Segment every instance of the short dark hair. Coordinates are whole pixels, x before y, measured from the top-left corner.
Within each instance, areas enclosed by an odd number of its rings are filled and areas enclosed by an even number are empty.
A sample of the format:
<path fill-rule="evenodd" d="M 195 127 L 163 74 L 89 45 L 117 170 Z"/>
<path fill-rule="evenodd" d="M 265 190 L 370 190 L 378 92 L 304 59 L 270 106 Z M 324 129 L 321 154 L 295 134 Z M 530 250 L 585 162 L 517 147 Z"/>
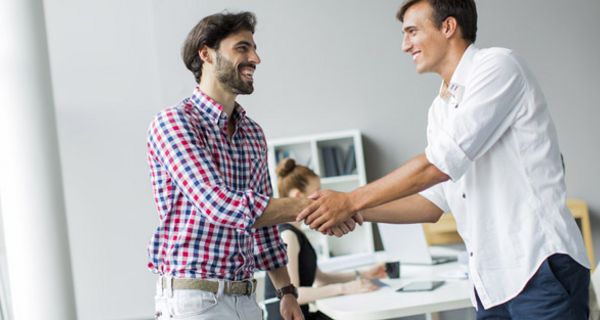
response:
<path fill-rule="evenodd" d="M 445 19 L 451 16 L 455 18 L 461 29 L 462 37 L 465 40 L 470 43 L 474 43 L 476 39 L 477 27 L 477 12 L 474 0 L 406 0 L 397 13 L 396 18 L 402 22 L 403 22 L 406 11 L 412 6 L 418 3 L 426 1 L 430 4 L 433 10 L 433 21 L 438 28 L 440 27 Z"/>
<path fill-rule="evenodd" d="M 203 61 L 199 57 L 198 51 L 204 46 L 214 49 L 218 49 L 221 41 L 231 34 L 242 30 L 254 33 L 256 22 L 256 16 L 250 12 L 230 13 L 224 12 L 211 15 L 204 18 L 190 31 L 182 47 L 182 57 L 186 66 L 193 74 L 198 84 L 201 78 Z"/>

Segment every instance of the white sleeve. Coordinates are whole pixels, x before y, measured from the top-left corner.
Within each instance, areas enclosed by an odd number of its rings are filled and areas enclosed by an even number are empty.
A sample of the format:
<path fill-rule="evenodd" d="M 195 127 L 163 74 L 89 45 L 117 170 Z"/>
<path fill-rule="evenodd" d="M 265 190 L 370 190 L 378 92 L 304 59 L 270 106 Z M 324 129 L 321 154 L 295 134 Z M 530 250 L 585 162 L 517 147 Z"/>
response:
<path fill-rule="evenodd" d="M 440 183 L 420 192 L 419 195 L 423 196 L 434 204 L 444 212 L 449 212 L 450 210 L 449 206 L 448 206 L 443 188 L 443 183 Z"/>
<path fill-rule="evenodd" d="M 451 120 L 442 124 L 441 130 L 434 140 L 430 141 L 425 151 L 427 159 L 440 170 L 450 176 L 453 181 L 458 180 L 465 173 L 471 162 L 475 160 L 491 148 L 513 123 L 513 116 L 521 103 L 524 93 L 527 89 L 527 84 L 522 70 L 515 57 L 509 54 L 491 54 L 482 57 L 475 65 L 471 75 L 467 81 L 463 98 L 455 110 Z"/>

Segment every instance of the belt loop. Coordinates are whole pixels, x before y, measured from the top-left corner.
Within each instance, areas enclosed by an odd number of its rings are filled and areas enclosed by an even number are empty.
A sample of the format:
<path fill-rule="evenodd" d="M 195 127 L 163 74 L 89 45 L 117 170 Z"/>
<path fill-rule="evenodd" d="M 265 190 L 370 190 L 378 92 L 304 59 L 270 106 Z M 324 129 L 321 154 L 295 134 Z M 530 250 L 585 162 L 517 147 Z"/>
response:
<path fill-rule="evenodd" d="M 170 298 L 174 297 L 173 296 L 173 277 L 170 275 L 169 274 L 166 278 L 166 282 L 167 296 Z"/>
<path fill-rule="evenodd" d="M 159 276 L 156 283 L 156 292 L 157 296 L 161 297 L 162 299 L 163 295 L 163 277 L 161 276 Z"/>
<path fill-rule="evenodd" d="M 255 285 L 253 279 L 249 279 L 251 280 L 248 280 L 248 285 L 246 287 L 247 295 L 250 296 L 252 295 L 254 291 L 254 287 Z"/>
<path fill-rule="evenodd" d="M 218 283 L 217 297 L 221 297 L 223 294 L 225 290 L 225 286 L 226 284 L 225 280 L 219 278 Z"/>

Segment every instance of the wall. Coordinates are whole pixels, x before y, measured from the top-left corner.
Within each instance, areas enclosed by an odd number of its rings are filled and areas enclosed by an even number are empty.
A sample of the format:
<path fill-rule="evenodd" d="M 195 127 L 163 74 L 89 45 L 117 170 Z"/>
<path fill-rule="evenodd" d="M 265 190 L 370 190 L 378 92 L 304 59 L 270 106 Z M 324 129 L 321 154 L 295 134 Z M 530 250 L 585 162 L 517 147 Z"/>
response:
<path fill-rule="evenodd" d="M 145 133 L 148 123 L 156 112 L 190 93 L 193 88 L 193 79 L 180 62 L 179 49 L 188 31 L 203 16 L 224 9 L 255 11 L 259 21 L 256 37 L 262 61 L 255 75 L 255 94 L 238 98 L 253 118 L 262 124 L 269 138 L 359 128 L 364 134 L 368 179 L 379 178 L 424 149 L 427 109 L 440 84 L 435 75 L 416 75 L 411 59 L 401 51 L 401 25 L 393 18 L 401 1 L 366 1 L 354 0 L 254 1 L 180 0 L 176 1 L 114 0 L 97 1 L 45 0 L 48 35 L 57 113 L 79 319 L 128 319 L 152 316 L 153 277 L 145 268 L 146 260 L 145 247 L 156 222 L 145 158 Z M 569 195 L 587 200 L 594 216 L 593 225 L 600 226 L 600 195 L 595 183 L 600 174 L 598 142 L 600 109 L 595 106 L 600 61 L 596 57 L 600 44 L 594 35 L 600 28 L 600 2 L 589 0 L 566 2 L 536 0 L 526 1 L 478 1 L 480 16 L 478 46 L 510 46 L 527 59 L 543 87 L 558 129 L 562 149 L 566 159 Z M 600 247 L 600 237 L 596 237 L 597 257 Z"/>

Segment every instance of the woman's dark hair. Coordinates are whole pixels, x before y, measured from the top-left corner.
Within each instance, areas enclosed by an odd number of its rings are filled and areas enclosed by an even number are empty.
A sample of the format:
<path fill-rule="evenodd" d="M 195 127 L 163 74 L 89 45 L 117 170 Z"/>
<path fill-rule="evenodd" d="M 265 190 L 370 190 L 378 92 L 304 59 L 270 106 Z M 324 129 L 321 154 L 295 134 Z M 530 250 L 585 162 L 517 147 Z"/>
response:
<path fill-rule="evenodd" d="M 433 21 L 438 28 L 440 28 L 443 22 L 450 16 L 454 17 L 461 29 L 463 39 L 470 43 L 474 43 L 476 39 L 477 27 L 477 12 L 474 0 L 407 0 L 402 5 L 397 13 L 396 18 L 402 22 L 403 22 L 405 13 L 410 7 L 418 3 L 426 1 L 430 4 L 433 10 Z"/>
<path fill-rule="evenodd" d="M 202 19 L 189 33 L 182 47 L 182 58 L 187 68 L 193 73 L 197 83 L 199 83 L 201 78 L 203 61 L 199 57 L 199 51 L 202 47 L 206 46 L 213 49 L 218 49 L 221 41 L 231 34 L 240 31 L 249 31 L 254 33 L 256 22 L 256 16 L 250 12 L 241 12 L 239 13 L 219 13 L 208 16 Z"/>
<path fill-rule="evenodd" d="M 306 166 L 296 164 L 295 160 L 291 158 L 286 158 L 277 165 L 276 171 L 278 183 L 278 191 L 280 197 L 287 197 L 290 191 L 297 188 L 300 192 L 305 192 L 310 178 L 315 178 L 319 176 Z"/>

